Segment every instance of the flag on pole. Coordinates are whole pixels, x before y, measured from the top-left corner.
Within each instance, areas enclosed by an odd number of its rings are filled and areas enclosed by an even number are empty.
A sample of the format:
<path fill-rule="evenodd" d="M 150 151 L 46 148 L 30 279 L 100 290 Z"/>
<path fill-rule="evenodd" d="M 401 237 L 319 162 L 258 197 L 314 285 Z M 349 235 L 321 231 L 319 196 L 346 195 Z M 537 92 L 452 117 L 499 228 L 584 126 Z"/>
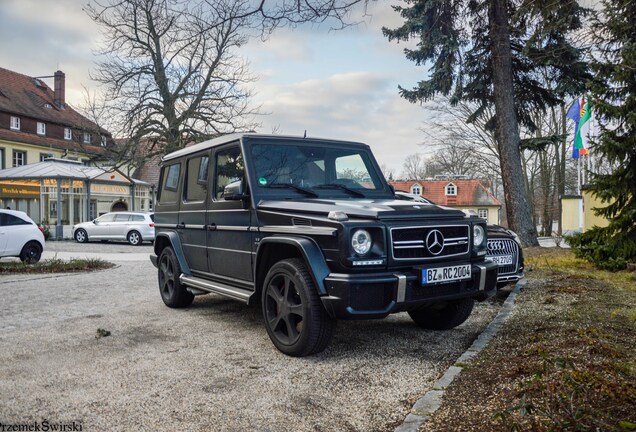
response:
<path fill-rule="evenodd" d="M 587 101 L 583 98 L 579 99 L 576 99 L 566 114 L 566 118 L 573 120 L 575 124 L 574 133 L 574 143 L 572 151 L 572 158 L 577 159 L 581 156 L 588 153 L 587 147 L 588 135 L 590 126 L 591 110 Z"/>
<path fill-rule="evenodd" d="M 579 151 L 579 155 L 586 155 L 588 152 L 587 147 L 589 147 L 588 140 L 590 129 L 592 112 L 592 108 L 588 101 L 584 101 L 583 105 L 580 112 L 580 119 L 576 136 L 575 137 L 575 146 Z"/>

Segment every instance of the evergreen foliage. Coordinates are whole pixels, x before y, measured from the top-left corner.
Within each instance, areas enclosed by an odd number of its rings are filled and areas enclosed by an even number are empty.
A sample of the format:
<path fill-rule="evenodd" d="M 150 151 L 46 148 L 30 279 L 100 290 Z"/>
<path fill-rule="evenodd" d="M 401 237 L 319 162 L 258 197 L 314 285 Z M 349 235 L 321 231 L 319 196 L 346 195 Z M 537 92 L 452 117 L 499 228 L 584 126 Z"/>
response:
<path fill-rule="evenodd" d="M 605 0 L 603 13 L 594 26 L 599 55 L 592 63 L 592 68 L 596 75 L 591 85 L 593 106 L 601 127 L 601 132 L 597 141 L 592 144 L 591 151 L 602 155 L 615 169 L 609 174 L 593 174 L 591 188 L 593 194 L 609 205 L 595 210 L 596 214 L 609 219 L 609 226 L 602 228 L 596 227 L 569 239 L 577 255 L 591 261 L 601 268 L 612 270 L 625 268 L 627 262 L 636 262 L 636 31 L 634 25 L 636 21 L 636 8 L 633 0 Z"/>
<path fill-rule="evenodd" d="M 396 29 L 382 29 L 388 40 L 403 41 L 414 39 L 419 41 L 417 49 L 405 49 L 405 56 L 419 65 L 431 64 L 429 79 L 421 80 L 414 89 L 399 88 L 401 96 L 413 103 L 427 101 L 439 93 L 449 97 L 452 104 L 464 101 L 477 102 L 477 108 L 467 120 L 471 122 L 487 113 L 493 105 L 493 85 L 492 56 L 488 14 L 489 1 L 464 0 L 405 0 L 406 6 L 393 7 L 405 20 L 403 25 Z M 531 132 L 537 129 L 531 113 L 564 103 L 565 98 L 582 94 L 590 75 L 583 57 L 583 50 L 573 45 L 568 36 L 582 27 L 582 19 L 588 12 L 574 0 L 556 2 L 549 0 L 508 0 L 508 6 L 513 68 L 513 79 L 509 90 L 514 92 L 517 120 Z M 494 116 L 487 119 L 489 129 L 494 129 Z"/>

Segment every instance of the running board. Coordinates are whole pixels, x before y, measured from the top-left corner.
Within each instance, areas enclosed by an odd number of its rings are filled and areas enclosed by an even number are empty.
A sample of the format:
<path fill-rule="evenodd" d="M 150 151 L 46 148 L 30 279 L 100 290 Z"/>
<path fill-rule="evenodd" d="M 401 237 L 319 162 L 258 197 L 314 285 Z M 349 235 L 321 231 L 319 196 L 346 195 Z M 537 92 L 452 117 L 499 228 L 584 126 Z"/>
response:
<path fill-rule="evenodd" d="M 193 276 L 188 276 L 181 273 L 180 280 L 181 283 L 191 288 L 191 292 L 196 295 L 201 293 L 201 291 L 208 293 L 216 293 L 230 298 L 248 303 L 254 291 L 250 291 L 217 282 L 213 282 Z"/>

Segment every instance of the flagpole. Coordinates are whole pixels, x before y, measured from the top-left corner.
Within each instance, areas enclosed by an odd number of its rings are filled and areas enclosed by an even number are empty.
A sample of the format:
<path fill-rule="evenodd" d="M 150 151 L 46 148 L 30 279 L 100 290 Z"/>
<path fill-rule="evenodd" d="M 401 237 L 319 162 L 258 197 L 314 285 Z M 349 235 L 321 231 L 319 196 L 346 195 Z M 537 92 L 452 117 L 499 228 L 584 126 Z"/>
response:
<path fill-rule="evenodd" d="M 577 194 L 580 195 L 581 195 L 581 158 L 580 155 L 578 159 L 577 157 Z"/>

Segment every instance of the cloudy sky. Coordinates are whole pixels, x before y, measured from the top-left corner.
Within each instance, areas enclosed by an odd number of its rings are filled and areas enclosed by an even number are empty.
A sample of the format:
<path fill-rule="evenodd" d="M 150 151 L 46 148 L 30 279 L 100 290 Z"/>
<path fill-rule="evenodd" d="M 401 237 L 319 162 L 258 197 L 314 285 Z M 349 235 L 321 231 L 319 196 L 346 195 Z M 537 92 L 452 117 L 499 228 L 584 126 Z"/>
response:
<path fill-rule="evenodd" d="M 262 125 L 261 132 L 268 133 L 275 129 L 284 134 L 302 135 L 306 129 L 308 136 L 355 140 L 370 144 L 380 164 L 385 164 L 399 174 L 405 157 L 410 154 L 427 151 L 419 130 L 426 114 L 423 109 L 400 98 L 397 92 L 398 83 L 411 88 L 425 73 L 425 68 L 419 68 L 404 58 L 402 44 L 389 43 L 381 34 L 381 26 L 397 27 L 401 19 L 389 6 L 398 2 L 386 0 L 370 6 L 363 24 L 335 32 L 327 26 L 307 26 L 293 30 L 279 29 L 266 41 L 252 40 L 241 53 L 250 61 L 252 72 L 257 75 L 255 102 L 268 114 L 257 119 Z M 96 89 L 88 76 L 95 58 L 92 52 L 99 44 L 99 35 L 93 23 L 81 9 L 87 0 L 2 0 L 0 11 L 0 66 L 31 76 L 52 75 L 58 68 L 66 73 L 66 101 L 76 107 L 84 102 L 83 88 Z M 352 15 L 362 19 L 362 12 Z"/>

